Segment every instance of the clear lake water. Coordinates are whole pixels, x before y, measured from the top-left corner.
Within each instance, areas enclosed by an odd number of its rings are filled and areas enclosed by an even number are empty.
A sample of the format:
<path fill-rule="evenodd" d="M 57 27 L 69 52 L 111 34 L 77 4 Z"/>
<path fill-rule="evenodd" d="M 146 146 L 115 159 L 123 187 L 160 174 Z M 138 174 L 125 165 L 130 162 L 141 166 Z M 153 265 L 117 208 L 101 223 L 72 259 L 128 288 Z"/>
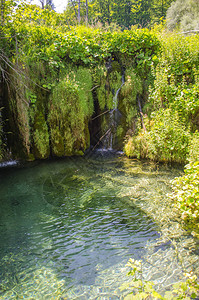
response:
<path fill-rule="evenodd" d="M 62 299 L 123 299 L 128 292 L 120 290 L 122 283 L 129 280 L 127 263 L 130 257 L 143 261 L 143 271 L 145 280 L 153 280 L 159 292 L 168 289 L 175 282 L 183 279 L 183 269 L 194 269 L 198 273 L 198 256 L 197 243 L 179 224 L 175 218 L 172 206 L 167 201 L 167 193 L 171 192 L 170 180 L 182 174 L 182 168 L 165 166 L 145 161 L 130 160 L 121 154 L 111 153 L 104 151 L 97 151 L 84 157 L 76 157 L 47 161 L 34 162 L 0 169 L 0 299 L 34 299 L 39 300 Z M 171 222 L 167 224 L 169 217 Z M 175 251 L 179 251 L 178 257 Z"/>

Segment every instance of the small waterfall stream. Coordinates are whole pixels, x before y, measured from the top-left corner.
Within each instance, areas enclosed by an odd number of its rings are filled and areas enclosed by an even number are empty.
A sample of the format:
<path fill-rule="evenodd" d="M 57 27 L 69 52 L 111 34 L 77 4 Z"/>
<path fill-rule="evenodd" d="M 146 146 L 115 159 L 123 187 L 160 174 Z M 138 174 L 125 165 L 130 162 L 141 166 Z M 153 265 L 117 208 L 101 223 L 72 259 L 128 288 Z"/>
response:
<path fill-rule="evenodd" d="M 109 113 L 109 128 L 106 132 L 103 139 L 103 149 L 109 150 L 109 151 L 113 150 L 113 146 L 114 138 L 115 137 L 118 123 L 118 121 L 120 118 L 121 114 L 118 109 L 118 99 L 119 93 L 122 87 L 125 83 L 125 76 L 123 72 L 122 77 L 122 81 L 121 85 L 117 90 L 113 98 L 113 108 Z"/>
<path fill-rule="evenodd" d="M 122 87 L 125 83 L 125 77 L 123 73 L 122 75 L 122 83 L 118 90 L 117 90 L 115 95 L 113 99 L 113 110 L 112 111 L 117 109 L 118 103 L 118 96 L 120 91 Z"/>
<path fill-rule="evenodd" d="M 19 164 L 19 161 L 15 160 L 10 160 L 8 161 L 0 162 L 0 168 L 3 168 L 15 166 Z"/>

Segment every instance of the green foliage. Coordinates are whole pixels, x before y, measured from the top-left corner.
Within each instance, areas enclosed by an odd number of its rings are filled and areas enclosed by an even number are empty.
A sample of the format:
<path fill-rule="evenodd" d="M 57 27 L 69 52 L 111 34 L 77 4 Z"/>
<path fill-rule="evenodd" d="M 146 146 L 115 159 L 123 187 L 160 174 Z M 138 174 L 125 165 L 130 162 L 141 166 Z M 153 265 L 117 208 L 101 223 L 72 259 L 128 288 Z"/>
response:
<path fill-rule="evenodd" d="M 165 72 L 167 73 L 168 79 L 173 78 L 175 84 L 179 84 L 183 79 L 188 83 L 195 83 L 195 76 L 197 76 L 197 72 L 199 60 L 198 54 L 199 42 L 199 38 L 197 35 L 187 36 L 188 37 L 174 33 L 172 34 L 167 34 L 167 36 L 162 35 L 163 51 L 161 56 L 160 65 L 166 69 Z"/>
<path fill-rule="evenodd" d="M 172 1 L 173 0 L 130 0 L 132 1 L 124 0 L 92 0 L 88 2 L 88 20 L 86 20 L 86 5 L 85 1 L 81 1 L 81 7 L 80 11 L 81 19 L 81 23 L 90 22 L 88 23 L 93 24 L 100 25 L 106 27 L 115 24 L 123 29 L 126 28 L 130 29 L 132 25 L 138 25 L 141 27 L 146 27 L 155 22 L 159 22 L 166 16 L 166 12 Z M 68 2 L 65 14 L 69 20 L 70 23 L 74 25 L 77 21 L 78 2 L 77 0 L 72 2 Z"/>
<path fill-rule="evenodd" d="M 186 222 L 193 231 L 192 232 L 193 235 L 199 235 L 199 179 L 199 161 L 188 164 L 185 168 L 185 175 L 181 177 L 176 178 L 173 182 L 173 192 L 171 196 L 174 201 L 176 206 L 180 212 L 182 220 Z"/>
<path fill-rule="evenodd" d="M 189 163 L 192 163 L 196 161 L 199 161 L 199 133 L 197 130 L 192 136 L 191 141 L 190 139 L 189 150 L 189 158 L 188 156 Z"/>
<path fill-rule="evenodd" d="M 85 149 L 89 144 L 88 123 L 94 109 L 93 98 L 98 101 L 101 110 L 115 108 L 114 97 L 122 82 L 121 74 L 125 71 L 125 82 L 120 91 L 118 99 L 119 109 L 125 117 L 118 132 L 124 132 L 130 128 L 135 132 L 136 117 L 138 117 L 137 98 L 141 99 L 143 111 L 149 115 L 148 129 L 146 133 L 140 130 L 137 137 L 130 137 L 127 154 L 131 156 L 135 152 L 136 157 L 144 157 L 169 161 L 182 161 L 188 158 L 188 149 L 187 145 L 191 145 L 189 136 L 198 129 L 199 104 L 198 79 L 197 75 L 199 62 L 198 51 L 199 42 L 198 37 L 182 37 L 173 33 L 166 36 L 163 31 L 132 28 L 128 30 L 120 30 L 110 26 L 106 29 L 81 26 L 71 27 L 71 31 L 66 25 L 62 15 L 57 14 L 53 11 L 43 10 L 36 6 L 22 3 L 16 7 L 13 2 L 6 15 L 3 35 L 9 40 L 9 64 L 8 69 L 16 68 L 18 82 L 16 86 L 20 87 L 21 91 L 15 106 L 10 105 L 15 122 L 19 124 L 19 133 L 28 152 L 35 146 L 39 154 L 45 157 L 49 151 L 43 149 L 39 143 L 39 135 L 43 141 L 47 141 L 47 131 L 49 136 L 49 143 L 54 148 L 53 152 L 62 155 Z M 151 14 L 152 3 L 141 1 L 131 2 L 132 13 L 139 19 L 138 10 Z M 34 128 L 37 111 L 41 112 L 45 120 L 45 129 Z M 88 3 L 93 7 L 93 11 L 103 8 L 106 3 L 99 1 Z M 108 1 L 110 9 L 110 18 L 116 18 L 117 9 L 112 2 Z M 116 2 L 122 10 L 118 16 L 122 23 L 122 14 L 127 10 L 125 1 Z M 167 112 L 151 115 L 152 111 L 167 108 Z M 192 143 L 192 155 L 196 149 Z M 154 6 L 161 7 L 159 0 Z M 170 4 L 166 0 L 164 9 Z M 130 146 L 136 144 L 133 151 Z M 15 77 L 15 70 L 11 77 Z M 170 139 L 174 140 L 174 146 Z"/>
<path fill-rule="evenodd" d="M 199 60 L 198 54 L 199 44 L 199 38 L 195 36 L 187 37 L 183 37 L 176 34 L 167 34 L 166 37 L 162 34 L 162 53 L 157 67 L 154 72 L 155 79 L 154 86 L 149 96 L 149 100 L 153 105 L 153 109 L 157 109 L 170 106 L 172 109 L 176 110 L 188 119 L 197 112 L 199 92 L 198 70 Z"/>
<path fill-rule="evenodd" d="M 199 62 L 198 58 L 199 41 L 198 37 L 193 36 L 189 37 L 184 37 L 182 42 L 180 35 L 172 34 L 165 35 L 161 31 L 162 49 L 162 53 L 157 66 L 152 72 L 155 79 L 154 86 L 150 87 L 148 100 L 144 106 L 143 111 L 148 113 L 150 117 L 144 116 L 144 122 L 147 130 L 139 129 L 137 135 L 128 137 L 125 146 L 125 153 L 129 156 L 135 156 L 139 158 L 149 158 L 155 160 L 168 161 L 177 161 L 183 163 L 189 160 L 193 156 L 197 156 L 197 133 L 194 134 L 195 130 L 198 130 L 199 98 L 198 69 Z"/>
<path fill-rule="evenodd" d="M 135 260 L 130 258 L 127 264 L 128 267 L 130 267 L 130 271 L 128 272 L 128 276 L 132 276 L 132 280 L 128 283 L 124 283 L 121 288 L 121 290 L 126 290 L 130 288 L 131 292 L 123 298 L 126 300 L 141 299 L 139 300 L 150 299 L 157 299 L 170 300 L 177 299 L 175 300 L 185 299 L 189 300 L 197 297 L 198 293 L 199 286 L 197 282 L 197 276 L 192 273 L 192 272 L 184 274 L 186 281 L 182 282 L 175 283 L 170 291 L 165 292 L 164 296 L 160 295 L 154 288 L 154 282 L 144 280 L 143 278 L 142 261 Z"/>
<path fill-rule="evenodd" d="M 160 110 L 152 114 L 152 118 L 149 122 L 146 117 L 144 120 L 147 128 L 147 131 L 140 129 L 137 136 L 129 138 L 124 148 L 125 152 L 129 157 L 134 156 L 140 158 L 147 158 L 158 161 L 172 162 L 180 162 L 182 163 L 188 159 L 189 152 L 189 148 L 188 148 L 191 137 L 190 129 L 185 127 L 184 121 L 178 114 L 178 113 L 169 109 Z"/>
<path fill-rule="evenodd" d="M 152 159 L 164 161 L 173 161 L 182 162 L 186 161 L 188 154 L 188 146 L 190 138 L 190 134 L 189 130 L 184 123 L 184 120 L 175 112 L 169 109 L 164 109 L 166 110 L 161 110 L 156 113 L 152 116 L 152 124 L 147 138 L 148 144 L 148 150 L 149 152 L 148 157 Z"/>

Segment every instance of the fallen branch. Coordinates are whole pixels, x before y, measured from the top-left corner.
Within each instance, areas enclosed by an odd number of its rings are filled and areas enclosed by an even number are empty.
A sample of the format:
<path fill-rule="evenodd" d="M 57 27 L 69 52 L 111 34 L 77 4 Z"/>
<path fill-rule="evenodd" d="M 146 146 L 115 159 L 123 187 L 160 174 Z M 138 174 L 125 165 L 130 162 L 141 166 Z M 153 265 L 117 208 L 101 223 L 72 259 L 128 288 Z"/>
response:
<path fill-rule="evenodd" d="M 102 139 L 110 132 L 111 132 L 111 128 L 109 128 L 105 134 L 101 137 L 97 143 L 93 148 L 92 151 L 96 150 L 95 149 L 99 144 Z"/>
<path fill-rule="evenodd" d="M 194 33 L 199 33 L 199 30 L 189 30 L 191 31 L 181 32 L 177 34 L 181 34 Z"/>
<path fill-rule="evenodd" d="M 108 110 L 104 112 L 91 119 L 91 121 L 92 121 L 101 116 L 107 113 L 108 112 L 110 111 Z"/>

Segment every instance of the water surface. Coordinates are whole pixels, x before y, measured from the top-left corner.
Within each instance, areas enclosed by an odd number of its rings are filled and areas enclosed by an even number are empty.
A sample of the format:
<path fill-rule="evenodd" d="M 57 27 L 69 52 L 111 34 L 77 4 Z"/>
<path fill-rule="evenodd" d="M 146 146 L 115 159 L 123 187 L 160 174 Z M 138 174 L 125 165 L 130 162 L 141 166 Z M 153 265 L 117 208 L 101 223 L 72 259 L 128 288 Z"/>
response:
<path fill-rule="evenodd" d="M 170 180 L 182 173 L 180 169 L 161 166 L 147 162 L 141 162 L 134 160 L 129 160 L 121 155 L 100 152 L 84 157 L 77 157 L 53 161 L 32 163 L 23 167 L 5 168 L 0 170 L 0 276 L 0 295 L 1 299 L 69 299 L 122 299 L 122 293 L 119 288 L 124 281 L 129 279 L 125 276 L 128 270 L 126 264 L 129 258 L 142 259 L 146 269 L 146 277 L 154 280 L 163 279 L 168 285 L 182 275 L 182 267 L 172 257 L 174 249 L 169 240 L 157 246 L 162 236 L 161 227 L 150 212 L 154 209 L 152 203 L 165 201 L 166 195 L 170 190 Z M 157 253 L 163 257 L 157 269 Z M 165 258 L 165 252 L 171 261 L 164 262 L 165 268 L 161 264 Z M 170 273 L 164 271 L 170 265 L 174 265 Z"/>

